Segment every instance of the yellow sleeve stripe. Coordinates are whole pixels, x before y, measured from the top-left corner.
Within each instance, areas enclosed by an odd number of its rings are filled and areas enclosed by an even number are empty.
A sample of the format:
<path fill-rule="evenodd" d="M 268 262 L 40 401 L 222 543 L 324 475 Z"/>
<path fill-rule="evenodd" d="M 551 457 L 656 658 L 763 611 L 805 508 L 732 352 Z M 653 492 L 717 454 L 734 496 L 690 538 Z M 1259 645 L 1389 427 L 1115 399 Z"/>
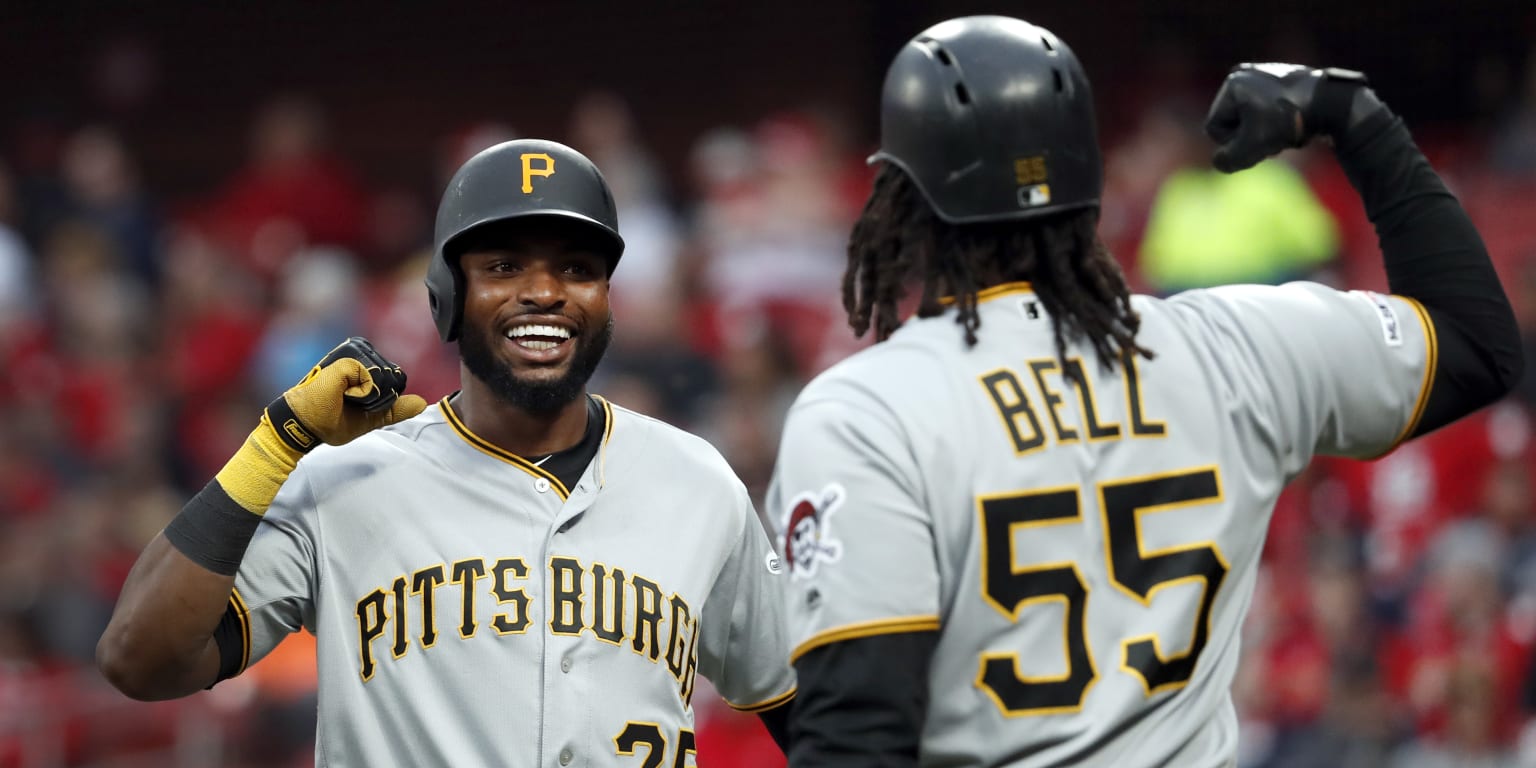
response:
<path fill-rule="evenodd" d="M 935 615 L 891 618 L 857 623 L 826 630 L 812 636 L 793 650 L 790 657 L 791 664 L 810 651 L 828 644 L 866 637 L 907 632 L 936 631 L 940 629 L 940 619 Z"/>
<path fill-rule="evenodd" d="M 238 675 L 246 669 L 249 663 L 251 644 L 251 632 L 248 608 L 237 590 L 232 590 L 230 598 L 230 609 L 239 625 L 242 645 L 240 666 L 234 674 Z"/>
<path fill-rule="evenodd" d="M 1403 430 L 1392 443 L 1393 448 L 1410 438 L 1418 426 L 1430 397 L 1434 379 L 1438 364 L 1438 340 L 1433 322 L 1423 305 L 1415 299 L 1398 296 L 1413 308 L 1423 328 L 1426 347 L 1426 360 L 1419 394 L 1410 418 Z"/>
<path fill-rule="evenodd" d="M 738 705 L 725 701 L 728 706 L 737 711 L 753 713 L 773 709 L 793 699 L 797 692 L 797 686 L 792 686 L 789 690 L 781 694 L 759 703 L 744 705 Z"/>

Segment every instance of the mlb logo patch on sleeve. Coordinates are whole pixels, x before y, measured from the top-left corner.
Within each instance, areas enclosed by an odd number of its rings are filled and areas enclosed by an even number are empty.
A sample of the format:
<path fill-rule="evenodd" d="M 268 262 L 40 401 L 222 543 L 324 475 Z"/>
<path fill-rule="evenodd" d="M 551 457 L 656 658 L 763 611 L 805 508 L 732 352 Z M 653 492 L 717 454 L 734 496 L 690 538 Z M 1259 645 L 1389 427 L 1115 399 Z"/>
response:
<path fill-rule="evenodd" d="M 1355 291 L 1354 293 L 1364 299 L 1372 305 L 1376 313 L 1381 326 L 1385 343 L 1389 346 L 1399 346 L 1403 345 L 1402 328 L 1396 312 L 1387 297 L 1371 291 Z"/>
<path fill-rule="evenodd" d="M 819 491 L 802 493 L 794 497 L 784 512 L 784 557 L 793 579 L 805 579 L 814 576 L 819 564 L 836 562 L 842 556 L 842 543 L 832 537 L 830 518 L 841 506 L 847 493 L 840 484 L 831 483 Z"/>

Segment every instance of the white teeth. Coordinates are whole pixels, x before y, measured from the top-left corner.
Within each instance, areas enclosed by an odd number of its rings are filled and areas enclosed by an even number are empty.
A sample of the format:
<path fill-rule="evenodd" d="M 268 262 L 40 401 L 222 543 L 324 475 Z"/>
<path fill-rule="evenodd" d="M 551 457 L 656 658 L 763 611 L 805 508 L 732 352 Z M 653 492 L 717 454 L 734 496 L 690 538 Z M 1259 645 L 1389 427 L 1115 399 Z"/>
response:
<path fill-rule="evenodd" d="M 559 345 L 555 342 L 536 340 L 526 340 L 517 342 L 519 345 L 530 350 L 540 351 L 550 349 Z"/>
<path fill-rule="evenodd" d="M 506 337 L 514 339 L 529 336 L 549 337 L 563 339 L 569 339 L 571 335 L 569 330 L 557 326 L 529 324 L 513 327 L 506 332 Z"/>

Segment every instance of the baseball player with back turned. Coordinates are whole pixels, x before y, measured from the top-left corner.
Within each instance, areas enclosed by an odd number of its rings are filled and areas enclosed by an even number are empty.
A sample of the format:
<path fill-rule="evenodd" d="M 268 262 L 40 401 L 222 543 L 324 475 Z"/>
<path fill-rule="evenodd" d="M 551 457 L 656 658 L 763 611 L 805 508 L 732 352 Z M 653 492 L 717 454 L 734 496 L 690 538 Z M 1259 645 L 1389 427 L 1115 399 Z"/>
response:
<path fill-rule="evenodd" d="M 441 201 L 427 283 L 435 321 L 444 341 L 459 340 L 463 389 L 432 407 L 403 391 L 406 377 L 361 339 L 348 340 L 269 407 L 243 448 L 139 557 L 98 648 L 99 667 L 122 692 L 146 700 L 184 696 L 238 674 L 300 627 L 317 636 L 319 681 L 318 766 L 684 766 L 695 758 L 691 696 L 702 674 L 733 707 L 760 712 L 780 740 L 793 688 L 777 558 L 744 488 L 723 459 L 705 441 L 587 394 L 584 389 L 611 336 L 608 282 L 623 249 L 610 189 L 587 158 L 554 141 L 520 140 L 491 147 L 460 167 Z"/>
<path fill-rule="evenodd" d="M 788 610 L 799 688 L 791 713 L 791 766 L 1233 766 L 1238 734 L 1229 690 L 1268 520 L 1280 490 L 1317 453 L 1372 458 L 1503 396 L 1520 376 L 1521 354 L 1515 319 L 1476 231 L 1394 115 L 1355 72 L 1270 64 L 1237 66 L 1217 93 L 1207 123 L 1218 169 L 1233 173 L 1314 137 L 1328 137 L 1376 228 L 1392 295 L 1339 291 L 1311 283 L 1193 290 L 1165 300 L 1133 295 L 1095 234 L 1103 178 L 1089 84 L 1070 47 L 1048 31 L 1014 18 L 968 17 L 936 24 L 900 49 L 886 76 L 875 186 L 850 241 L 843 299 L 853 326 L 882 342 L 840 363 L 809 384 L 790 411 L 769 500 L 791 571 Z M 915 317 L 903 321 L 897 307 L 906 284 L 921 286 Z"/>

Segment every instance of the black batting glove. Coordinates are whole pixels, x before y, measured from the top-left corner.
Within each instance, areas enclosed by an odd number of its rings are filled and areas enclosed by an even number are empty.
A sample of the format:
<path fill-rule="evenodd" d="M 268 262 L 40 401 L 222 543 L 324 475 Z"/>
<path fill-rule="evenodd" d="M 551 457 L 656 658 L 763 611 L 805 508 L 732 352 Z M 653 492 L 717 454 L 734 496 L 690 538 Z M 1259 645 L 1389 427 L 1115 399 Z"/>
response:
<path fill-rule="evenodd" d="M 1363 73 L 1334 68 L 1318 69 L 1291 64 L 1244 64 L 1232 69 L 1214 99 L 1205 124 L 1206 134 L 1219 145 L 1212 157 L 1213 166 L 1226 174 L 1243 170 L 1286 149 L 1304 146 L 1314 136 L 1341 137 L 1385 107 L 1368 86 Z"/>
<path fill-rule="evenodd" d="M 344 394 L 344 400 L 349 404 L 358 406 L 371 413 L 390 407 L 398 396 L 404 393 L 407 377 L 401 368 L 379 354 L 368 339 L 354 335 L 333 349 L 314 368 L 318 371 L 343 358 L 355 359 L 362 363 L 373 385 L 372 389 L 363 395 L 356 395 L 350 390 Z"/>

